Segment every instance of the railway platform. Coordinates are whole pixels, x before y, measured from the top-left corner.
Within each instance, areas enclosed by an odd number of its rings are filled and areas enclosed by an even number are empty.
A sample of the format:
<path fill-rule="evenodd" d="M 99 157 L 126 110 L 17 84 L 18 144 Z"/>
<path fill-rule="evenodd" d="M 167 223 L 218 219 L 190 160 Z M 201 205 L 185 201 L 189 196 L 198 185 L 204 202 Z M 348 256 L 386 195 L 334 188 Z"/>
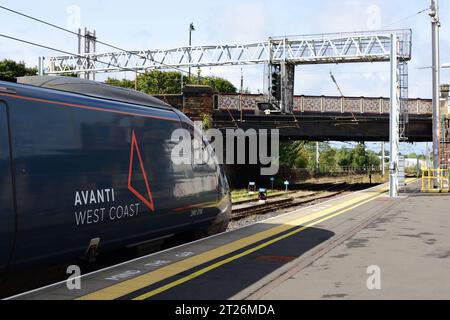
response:
<path fill-rule="evenodd" d="M 138 300 L 154 299 L 159 300 L 286 299 L 443 298 L 450 298 L 449 274 L 450 240 L 448 233 L 450 222 L 447 206 L 448 199 L 442 195 L 428 195 L 419 193 L 420 183 L 409 179 L 406 196 L 393 200 L 387 197 L 387 184 L 330 200 L 317 205 L 299 209 L 250 226 L 167 250 L 82 276 L 79 289 L 69 289 L 66 281 L 17 296 L 11 299 L 68 299 L 91 300 L 129 299 Z M 372 290 L 367 286 L 369 269 L 375 266 L 380 270 L 381 290 Z"/>

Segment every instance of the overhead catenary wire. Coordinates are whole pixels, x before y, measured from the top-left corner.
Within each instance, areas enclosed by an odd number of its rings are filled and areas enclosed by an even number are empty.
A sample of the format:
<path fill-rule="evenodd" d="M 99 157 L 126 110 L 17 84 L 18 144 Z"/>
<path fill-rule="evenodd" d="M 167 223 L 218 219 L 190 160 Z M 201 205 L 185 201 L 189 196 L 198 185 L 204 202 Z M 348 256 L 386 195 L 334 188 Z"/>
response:
<path fill-rule="evenodd" d="M 401 19 L 391 23 L 387 24 L 381 27 L 383 28 L 381 29 L 385 29 L 402 22 L 412 18 L 425 12 L 429 10 L 429 7 L 426 8 L 421 10 L 415 13 L 405 17 Z"/>
<path fill-rule="evenodd" d="M 55 24 L 19 11 L 0 5 L 0 9 L 2 9 L 12 13 L 37 22 L 41 23 L 54 28 L 71 34 L 78 37 L 88 38 L 87 36 Z M 172 66 L 167 65 L 160 61 L 156 61 L 153 57 L 144 57 L 141 55 L 112 44 L 96 39 L 95 41 L 100 44 L 141 58 L 149 59 L 154 62 L 169 69 L 176 70 L 183 73 L 189 75 L 189 72 L 180 68 Z M 109 64 L 109 65 L 121 68 L 121 69 L 133 72 L 134 73 L 145 74 L 136 70 L 132 68 L 123 68 L 117 65 Z M 336 72 L 341 74 L 348 73 L 348 74 L 355 73 L 363 73 L 361 72 Z M 55 51 L 66 54 L 73 55 L 64 51 Z M 390 72 L 388 71 L 374 71 L 379 73 Z M 199 79 L 208 79 L 205 77 L 200 75 Z M 308 74 L 317 76 L 317 73 L 310 73 Z M 84 56 L 77 55 L 75 56 L 84 58 Z M 301 73 L 306 75 L 307 73 Z"/>
<path fill-rule="evenodd" d="M 59 26 L 50 22 L 37 18 L 21 12 L 8 8 L 4 6 L 0 6 L 0 9 L 2 9 L 21 16 L 49 26 L 65 32 L 69 33 L 78 37 L 80 36 L 84 38 L 88 38 L 88 36 L 81 34 L 78 33 L 66 28 Z M 133 52 L 105 42 L 97 39 L 96 38 L 95 42 L 111 48 L 131 54 L 135 55 L 139 57 L 143 58 L 142 56 Z M 160 64 L 164 66 L 168 66 L 164 64 L 151 58 L 150 59 L 150 60 L 156 63 Z M 130 68 L 134 73 L 135 71 L 136 70 Z M 120 66 L 115 66 L 118 67 Z"/>
<path fill-rule="evenodd" d="M 0 6 L 0 10 L 1 9 L 46 25 L 71 34 L 80 37 L 87 38 L 87 36 L 63 27 L 59 26 L 55 24 L 32 16 L 9 8 L 4 6 Z M 115 45 L 96 39 L 96 43 L 139 57 L 149 59 L 154 62 L 169 69 L 176 70 L 185 74 L 189 74 L 189 72 L 177 67 L 167 65 L 150 57 L 145 57 L 141 55 L 131 51 L 127 50 Z M 67 51 L 58 49 L 48 46 L 2 34 L 0 34 L 2 37 L 39 47 L 80 58 L 85 58 L 85 56 L 79 54 L 75 54 Z M 136 74 L 147 74 L 144 72 L 140 72 L 136 69 L 119 66 L 112 63 L 105 62 L 100 60 L 96 59 L 96 62 L 106 65 L 110 66 L 114 66 L 119 68 L 123 70 L 132 72 Z M 293 115 L 295 123 L 298 123 L 298 121 L 294 113 Z M 199 75 L 198 78 L 201 79 L 208 79 L 204 77 Z M 230 115 L 235 123 L 236 121 L 230 112 Z M 237 99 L 239 98 L 230 97 L 233 99 Z M 70 69 L 66 72 L 70 73 Z"/>
<path fill-rule="evenodd" d="M 336 85 L 337 89 L 339 92 L 342 98 L 343 96 L 344 98 L 344 95 L 334 75 L 330 69 L 330 75 L 332 82 Z M 352 116 L 354 121 L 355 122 L 357 123 L 358 122 L 352 110 L 350 110 Z"/>
<path fill-rule="evenodd" d="M 68 51 L 59 49 L 52 47 L 27 40 L 26 40 L 11 36 L 0 33 L 0 37 L 2 37 L 11 40 L 23 43 L 33 46 L 57 52 L 69 55 L 72 55 L 79 58 L 82 58 L 83 56 L 79 54 L 72 53 Z M 121 68 L 124 70 L 141 73 L 142 74 L 146 74 L 130 68 L 124 67 L 120 67 Z M 95 60 L 98 62 L 102 64 L 109 65 L 111 65 L 119 68 L 119 66 L 106 62 L 99 60 Z M 67 70 L 67 74 L 71 72 L 71 70 Z"/>
<path fill-rule="evenodd" d="M 50 22 L 32 16 L 0 5 L 0 9 L 8 11 L 15 14 L 32 20 L 46 25 L 71 34 L 80 37 L 87 38 L 87 36 L 78 33 L 66 28 L 62 27 Z M 75 54 L 67 51 L 58 49 L 48 46 L 21 39 L 14 37 L 1 34 L 2 37 L 21 42 L 46 49 L 65 54 L 75 56 L 79 58 L 84 58 L 84 56 L 79 54 Z M 148 58 L 131 51 L 122 48 L 115 45 L 110 44 L 100 40 L 96 39 L 96 42 L 103 45 L 126 53 L 134 55 L 141 58 Z M 96 61 L 100 63 L 105 65 L 114 66 L 123 70 L 132 72 L 137 74 L 137 73 L 145 76 L 146 72 L 141 72 L 135 69 L 131 68 L 124 67 L 110 63 L 105 62 L 97 59 Z M 150 60 L 156 63 L 166 67 L 169 69 L 176 70 L 185 74 L 189 74 L 189 72 L 179 68 L 167 65 L 163 63 L 152 58 Z M 207 80 L 207 78 L 200 76 L 197 77 L 200 79 Z M 70 70 L 67 72 L 70 73 Z"/>
<path fill-rule="evenodd" d="M 0 5 L 0 9 L 2 9 L 21 16 L 35 21 L 57 29 L 62 31 L 67 32 L 78 37 L 80 36 L 84 38 L 88 38 L 88 36 L 80 34 L 69 29 L 62 27 L 50 22 L 32 16 Z M 96 43 L 127 53 L 138 57 L 148 59 L 155 63 L 156 63 L 169 69 L 176 70 L 184 73 L 189 75 L 189 72 L 180 68 L 172 66 L 167 65 L 160 61 L 158 61 L 151 57 L 145 57 L 139 54 L 129 50 L 124 49 L 118 46 L 96 39 Z M 130 68 L 123 67 L 112 64 L 108 64 L 128 71 L 137 72 L 137 70 Z M 84 58 L 84 56 L 59 51 L 59 52 Z M 199 79 L 207 79 L 204 77 L 200 76 Z"/>
<path fill-rule="evenodd" d="M 0 37 L 23 43 L 37 47 L 43 48 L 49 50 L 61 53 L 75 56 L 79 57 L 83 57 L 80 55 L 76 54 L 63 50 L 40 44 L 30 41 L 11 36 L 6 35 L 0 33 Z M 237 128 L 238 126 L 236 120 L 235 120 L 230 111 L 229 112 L 231 117 L 236 126 Z M 138 72 L 137 71 L 132 69 L 122 68 L 126 70 L 134 72 Z M 106 64 L 111 65 L 110 63 L 104 62 L 100 60 L 98 60 L 98 62 Z M 70 69 L 66 72 L 70 73 Z M 142 73 L 140 74 L 144 74 L 146 73 Z"/>

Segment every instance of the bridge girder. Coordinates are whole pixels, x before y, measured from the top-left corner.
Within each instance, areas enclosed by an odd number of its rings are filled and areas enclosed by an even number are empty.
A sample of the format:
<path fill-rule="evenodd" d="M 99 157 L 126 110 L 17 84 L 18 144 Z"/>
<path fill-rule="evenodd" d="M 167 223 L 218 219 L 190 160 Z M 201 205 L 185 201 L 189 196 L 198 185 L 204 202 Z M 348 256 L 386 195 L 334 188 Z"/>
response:
<path fill-rule="evenodd" d="M 114 51 L 102 53 L 91 53 L 78 55 L 49 57 L 44 60 L 44 73 L 56 75 L 69 72 L 76 74 L 88 72 L 116 72 L 126 70 L 144 71 L 154 69 L 165 69 L 191 67 L 202 67 L 257 64 L 279 64 L 283 63 L 296 64 L 315 64 L 390 61 L 391 53 L 391 34 L 396 34 L 403 49 L 398 59 L 408 62 L 411 58 L 411 30 L 392 30 L 390 31 L 381 31 L 293 36 L 274 38 L 264 41 L 245 44 L 234 44 L 195 46 L 186 46 L 169 49 L 122 51 Z"/>

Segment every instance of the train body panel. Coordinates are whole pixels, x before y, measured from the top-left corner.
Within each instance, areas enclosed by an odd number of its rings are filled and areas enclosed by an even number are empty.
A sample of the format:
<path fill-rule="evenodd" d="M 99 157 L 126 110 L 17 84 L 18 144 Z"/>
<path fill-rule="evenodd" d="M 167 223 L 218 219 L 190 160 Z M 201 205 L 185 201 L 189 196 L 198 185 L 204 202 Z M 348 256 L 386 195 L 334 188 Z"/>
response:
<path fill-rule="evenodd" d="M 0 269 L 5 268 L 9 261 L 12 250 L 14 237 L 15 223 L 15 218 L 13 194 L 13 189 L 11 167 L 10 149 L 9 142 L 9 133 L 7 115 L 7 108 L 6 104 L 0 101 L 0 254 Z"/>
<path fill-rule="evenodd" d="M 198 167 L 192 164 L 175 165 L 171 158 L 171 153 L 176 144 L 171 138 L 173 131 L 185 125 L 193 126 L 171 109 L 146 107 L 28 86 L 7 84 L 17 92 L 9 95 L 0 95 L 0 100 L 8 104 L 13 163 L 13 175 L 15 183 L 17 226 L 11 268 L 44 262 L 49 264 L 82 256 L 93 239 L 100 239 L 100 251 L 116 248 L 194 228 L 196 223 L 212 221 L 224 210 L 223 203 L 228 197 L 219 186 L 220 176 L 217 165 Z M 1 249 L 1 262 L 7 250 Z M 11 187 L 12 183 L 5 181 L 3 185 Z"/>

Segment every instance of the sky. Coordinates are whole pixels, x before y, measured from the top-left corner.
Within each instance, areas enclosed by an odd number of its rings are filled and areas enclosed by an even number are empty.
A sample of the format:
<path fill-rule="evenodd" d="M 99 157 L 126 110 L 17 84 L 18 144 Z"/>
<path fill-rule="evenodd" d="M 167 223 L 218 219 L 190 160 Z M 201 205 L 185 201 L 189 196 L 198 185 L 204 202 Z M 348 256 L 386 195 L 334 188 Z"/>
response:
<path fill-rule="evenodd" d="M 75 31 L 79 26 L 96 30 L 98 39 L 128 50 L 170 48 L 188 45 L 189 25 L 192 21 L 196 29 L 192 36 L 194 45 L 219 44 L 235 44 L 266 40 L 272 36 L 278 36 L 390 29 L 411 28 L 413 33 L 412 59 L 409 65 L 409 97 L 431 98 L 431 27 L 428 12 L 418 13 L 429 7 L 431 0 L 319 0 L 315 1 L 301 0 L 254 0 L 174 1 L 130 0 L 125 2 L 116 0 L 68 0 L 49 1 L 0 0 L 0 5 L 22 12 Z M 345 96 L 389 96 L 389 63 L 297 66 L 296 71 L 295 94 L 318 95 L 335 95 L 339 93 L 328 75 L 332 70 Z M 77 38 L 73 35 L 52 28 L 0 9 L 0 33 L 36 42 L 74 53 L 77 49 Z M 0 59 L 7 58 L 24 61 L 30 66 L 35 66 L 39 56 L 51 56 L 59 54 L 45 49 L 36 48 L 9 40 L 0 37 Z M 441 35 L 441 63 L 450 62 L 450 1 L 440 0 Z M 245 66 L 242 71 L 244 76 L 244 86 L 254 92 L 263 91 L 263 66 Z M 239 88 L 241 66 L 202 68 L 202 75 L 213 75 L 227 78 Z M 442 69 L 441 83 L 450 83 L 450 69 Z M 403 146 L 408 150 L 423 152 L 426 147 L 422 144 Z M 133 78 L 131 73 L 122 72 L 108 75 L 119 78 Z M 105 52 L 111 49 L 99 45 L 97 52 Z M 105 79 L 100 75 L 99 80 Z"/>

